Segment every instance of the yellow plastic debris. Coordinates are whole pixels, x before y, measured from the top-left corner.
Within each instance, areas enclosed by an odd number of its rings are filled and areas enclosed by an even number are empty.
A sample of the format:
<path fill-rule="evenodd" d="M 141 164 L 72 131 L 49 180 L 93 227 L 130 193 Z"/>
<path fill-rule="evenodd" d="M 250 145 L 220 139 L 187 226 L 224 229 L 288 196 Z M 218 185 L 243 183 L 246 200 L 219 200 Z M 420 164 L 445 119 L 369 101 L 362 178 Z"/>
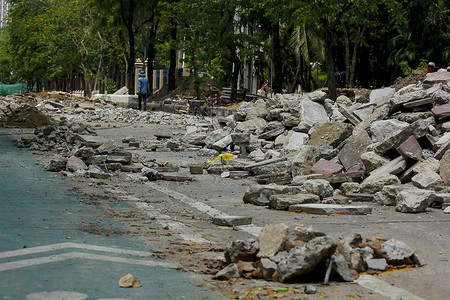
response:
<path fill-rule="evenodd" d="M 212 162 L 216 161 L 220 159 L 222 161 L 224 160 L 228 164 L 230 160 L 234 158 L 232 153 L 223 153 L 225 154 L 221 154 L 216 157 L 217 158 L 212 159 L 208 159 L 208 162 Z"/>

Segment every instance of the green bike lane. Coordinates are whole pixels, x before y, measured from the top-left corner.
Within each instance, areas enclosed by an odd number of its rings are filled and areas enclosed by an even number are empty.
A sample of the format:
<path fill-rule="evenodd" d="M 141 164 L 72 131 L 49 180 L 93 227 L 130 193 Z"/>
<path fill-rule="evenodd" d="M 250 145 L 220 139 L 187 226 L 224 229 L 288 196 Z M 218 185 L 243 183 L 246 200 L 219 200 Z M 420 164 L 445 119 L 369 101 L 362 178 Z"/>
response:
<path fill-rule="evenodd" d="M 104 218 L 98 208 L 83 202 L 67 189 L 63 180 L 53 173 L 42 170 L 38 161 L 27 150 L 15 148 L 12 138 L 0 131 L 0 299 L 191 299 L 224 299 L 220 295 L 208 289 L 200 282 L 170 263 L 158 259 L 137 239 L 125 234 L 113 234 L 127 231 L 112 219 Z M 120 278 L 127 273 L 131 273 L 141 280 L 142 288 L 119 288 L 118 283 Z M 113 233 L 108 236 L 89 233 L 80 229 L 84 224 L 99 224 Z"/>

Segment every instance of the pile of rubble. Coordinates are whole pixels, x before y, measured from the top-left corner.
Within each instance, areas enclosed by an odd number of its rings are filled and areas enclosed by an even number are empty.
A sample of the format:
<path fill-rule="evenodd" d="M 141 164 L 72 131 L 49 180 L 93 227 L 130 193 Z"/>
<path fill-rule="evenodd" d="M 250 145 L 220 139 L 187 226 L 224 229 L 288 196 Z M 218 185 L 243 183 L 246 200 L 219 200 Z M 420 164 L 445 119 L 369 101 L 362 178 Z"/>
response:
<path fill-rule="evenodd" d="M 209 166 L 208 171 L 234 177 L 250 176 L 260 184 L 250 186 L 243 198 L 244 202 L 283 210 L 326 213 L 342 212 L 343 208 L 332 204 L 356 201 L 374 201 L 383 205 L 395 205 L 398 212 L 422 212 L 433 203 L 439 205 L 450 201 L 450 120 L 450 72 L 444 71 L 429 74 L 424 82 L 406 86 L 397 91 L 392 88 L 374 90 L 367 94 L 355 95 L 354 100 L 341 94 L 335 102 L 328 99 L 326 93 L 320 90 L 306 95 L 277 95 L 273 101 L 258 100 L 253 103 L 243 103 L 232 116 L 220 118 L 214 128 L 202 126 L 189 128 L 182 141 L 188 144 L 196 145 L 205 148 L 198 154 L 215 155 L 220 152 L 238 150 L 240 158 L 225 166 Z M 367 207 L 350 206 L 345 213 L 369 213 Z"/>
<path fill-rule="evenodd" d="M 1 127 L 31 128 L 44 126 L 50 124 L 50 118 L 35 107 L 27 104 L 20 104 L 16 102 L 9 103 L 5 103 L 4 105 L 0 105 L 0 121 Z"/>
<path fill-rule="evenodd" d="M 364 241 L 360 234 L 356 234 L 352 237 L 338 240 L 328 236 L 324 233 L 315 231 L 311 228 L 297 227 L 291 236 L 289 227 L 283 224 L 265 226 L 257 240 L 238 240 L 231 243 L 225 251 L 226 267 L 214 275 L 215 279 L 227 280 L 240 277 L 247 278 L 262 279 L 279 282 L 322 282 L 326 284 L 331 280 L 350 282 L 358 278 L 360 272 L 375 273 L 395 268 L 402 268 L 408 266 L 421 266 L 426 263 L 407 245 L 400 241 L 383 237 L 369 238 Z"/>
<path fill-rule="evenodd" d="M 143 112 L 127 108 L 116 107 L 101 100 L 87 101 L 81 98 L 74 101 L 53 99 L 42 101 L 34 107 L 12 103 L 10 99 L 2 104 L 2 119 L 35 120 L 34 116 L 42 115 L 36 108 L 61 122 L 37 129 L 34 136 L 23 137 L 18 145 L 37 150 L 55 150 L 61 152 L 64 159 L 75 157 L 83 162 L 81 169 L 85 171 L 92 167 L 107 172 L 117 170 L 141 172 L 144 178 L 154 180 L 163 178 L 158 169 L 165 167 L 133 156 L 130 152 L 118 147 L 114 141 L 102 141 L 94 137 L 96 132 L 81 122 L 118 122 L 153 123 L 185 126 L 186 134 L 181 137 L 168 136 L 163 140 L 157 138 L 139 141 L 131 137 L 125 141 L 132 147 L 152 151 L 173 151 L 196 150 L 199 156 L 212 158 L 229 151 L 239 157 L 224 165 L 220 160 L 198 166 L 212 174 L 220 174 L 224 177 L 254 179 L 257 184 L 250 185 L 243 198 L 243 202 L 277 209 L 313 213 L 335 213 L 368 214 L 372 209 L 366 206 L 340 205 L 361 201 L 374 201 L 382 205 L 394 205 L 399 212 L 424 212 L 431 204 L 446 207 L 450 201 L 450 120 L 450 72 L 444 70 L 428 74 L 424 82 L 409 85 L 397 90 L 390 88 L 339 95 L 336 101 L 331 101 L 321 89 L 305 95 L 293 94 L 277 95 L 272 99 L 260 99 L 253 102 L 243 102 L 233 115 L 214 118 L 200 118 L 187 114 L 180 115 L 161 112 Z M 64 160 L 58 157 L 57 167 L 47 166 L 50 171 L 74 170 L 74 167 L 62 167 Z M 19 109 L 36 111 L 25 119 L 9 112 Z M 30 127 L 38 127 L 49 123 L 47 117 L 45 124 L 26 123 Z M 173 177 L 174 180 L 193 180 L 189 176 Z"/>

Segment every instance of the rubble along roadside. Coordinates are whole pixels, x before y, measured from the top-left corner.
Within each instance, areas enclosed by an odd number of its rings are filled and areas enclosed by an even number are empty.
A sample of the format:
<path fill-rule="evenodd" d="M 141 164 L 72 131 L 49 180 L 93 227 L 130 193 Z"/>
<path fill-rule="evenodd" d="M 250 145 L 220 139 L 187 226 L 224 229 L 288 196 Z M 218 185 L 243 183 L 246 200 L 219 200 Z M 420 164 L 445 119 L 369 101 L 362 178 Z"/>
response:
<path fill-rule="evenodd" d="M 410 213 L 426 212 L 430 206 L 446 208 L 448 199 L 448 180 L 446 176 L 448 153 L 448 86 L 448 82 L 414 84 L 379 98 L 370 93 L 368 101 L 356 96 L 348 101 L 344 98 L 331 104 L 321 90 L 305 96 L 295 95 L 277 95 L 275 105 L 258 100 L 254 103 L 244 103 L 233 117 L 219 118 L 217 123 L 212 120 L 194 120 L 185 136 L 177 138 L 136 141 L 130 138 L 128 145 L 152 151 L 174 151 L 193 150 L 209 158 L 224 152 L 233 152 L 236 157 L 227 164 L 217 163 L 204 165 L 204 169 L 212 174 L 246 172 L 247 177 L 258 182 L 243 196 L 246 203 L 289 210 L 291 206 L 305 203 L 292 203 L 277 205 L 290 195 L 307 194 L 317 195 L 313 203 L 330 204 L 350 204 L 364 198 L 383 205 L 394 205 L 399 212 Z M 39 150 L 56 150 L 65 154 L 66 161 L 53 171 L 66 171 L 65 175 L 109 176 L 113 171 L 129 168 L 138 173 L 149 168 L 157 171 L 156 178 L 142 172 L 142 180 L 159 180 L 160 168 L 169 167 L 146 161 L 141 162 L 126 150 L 116 146 L 112 141 L 95 141 L 95 129 L 76 123 L 70 123 L 70 117 L 63 116 L 63 124 L 49 126 L 36 130 L 35 135 L 21 138 L 18 146 Z M 287 187 L 284 198 L 262 191 L 273 187 Z M 345 124 L 346 129 L 338 130 L 338 137 L 330 135 L 337 124 Z M 133 110 L 125 110 L 130 120 L 136 120 L 132 118 Z M 135 114 L 138 120 L 150 121 L 140 114 Z M 364 118 L 362 111 L 373 111 Z M 91 116 L 95 111 L 81 112 Z M 242 139 L 236 143 L 236 134 Z M 56 115 L 61 112 L 53 110 L 52 114 Z M 76 133 L 72 136 L 72 124 Z M 80 159 L 86 166 L 82 165 L 76 158 Z M 57 140 L 63 136 L 63 143 Z M 107 175 L 92 175 L 96 173 Z M 328 130 L 321 129 L 328 126 Z"/>

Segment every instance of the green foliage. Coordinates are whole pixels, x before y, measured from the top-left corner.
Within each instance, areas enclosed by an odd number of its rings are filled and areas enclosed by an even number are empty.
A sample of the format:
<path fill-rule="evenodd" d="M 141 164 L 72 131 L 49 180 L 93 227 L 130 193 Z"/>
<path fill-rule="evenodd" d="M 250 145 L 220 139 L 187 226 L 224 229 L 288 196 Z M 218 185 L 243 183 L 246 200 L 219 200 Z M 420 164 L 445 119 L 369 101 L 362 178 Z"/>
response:
<path fill-rule="evenodd" d="M 415 69 L 418 70 L 426 72 L 428 71 L 428 63 L 425 59 L 421 58 L 419 63 Z"/>
<path fill-rule="evenodd" d="M 402 72 L 405 77 L 410 75 L 412 74 L 412 70 L 407 61 L 403 61 L 401 62 L 400 62 L 399 66 Z"/>
<path fill-rule="evenodd" d="M 355 58 L 356 70 L 356 81 L 365 86 L 385 85 L 400 75 L 407 76 L 413 66 L 425 71 L 427 61 L 433 61 L 439 66 L 446 66 L 450 60 L 450 2 L 442 0 L 421 1 L 417 0 L 320 0 L 316 1 L 236 0 L 211 1 L 207 0 L 32 0 L 11 0 L 10 22 L 0 33 L 0 81 L 44 82 L 48 80 L 68 81 L 76 75 L 99 81 L 107 73 L 119 73 L 132 70 L 135 57 L 147 59 L 149 46 L 155 46 L 154 68 L 169 68 L 170 50 L 182 50 L 185 64 L 191 70 L 192 78 L 197 85 L 204 79 L 214 80 L 223 86 L 232 84 L 233 65 L 238 65 L 241 73 L 246 59 L 258 59 L 260 82 L 268 82 L 273 74 L 271 68 L 276 58 L 281 59 L 281 64 L 276 63 L 283 80 L 283 88 L 291 88 L 300 83 L 306 89 L 315 87 L 316 73 L 310 67 L 310 62 L 321 61 L 319 85 L 323 84 L 322 78 L 327 69 L 328 77 L 335 69 L 343 70 L 346 49 L 362 49 Z M 278 26 L 279 49 L 272 48 L 273 28 Z M 325 47 L 332 55 L 325 58 Z M 177 33 L 175 40 L 171 34 L 175 28 Z"/>

